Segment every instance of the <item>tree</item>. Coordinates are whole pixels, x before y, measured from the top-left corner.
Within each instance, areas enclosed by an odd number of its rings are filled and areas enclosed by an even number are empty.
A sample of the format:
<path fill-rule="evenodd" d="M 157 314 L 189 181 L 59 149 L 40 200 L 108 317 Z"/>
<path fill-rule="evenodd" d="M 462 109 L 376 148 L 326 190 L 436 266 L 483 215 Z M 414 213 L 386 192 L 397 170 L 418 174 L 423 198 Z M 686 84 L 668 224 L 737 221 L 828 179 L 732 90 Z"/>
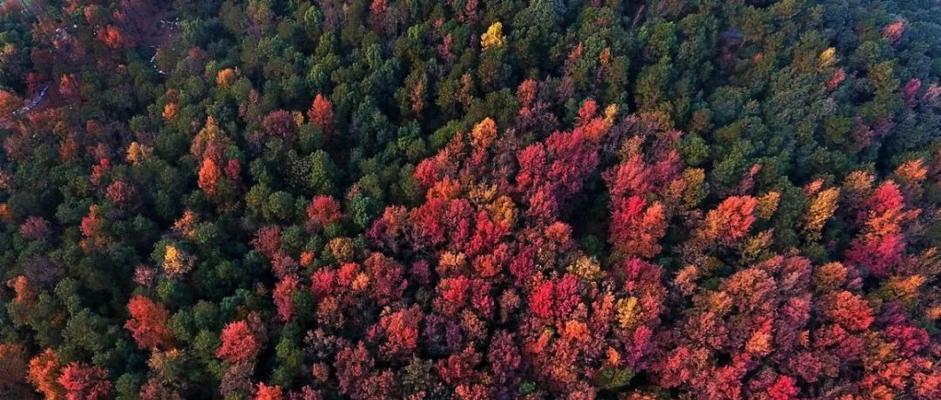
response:
<path fill-rule="evenodd" d="M 65 388 L 58 382 L 58 378 L 63 365 L 58 355 L 51 349 L 47 348 L 43 352 L 31 359 L 29 363 L 28 376 L 30 382 L 36 387 L 36 391 L 42 394 L 47 400 L 56 400 L 65 399 Z"/>
<path fill-rule="evenodd" d="M 665 235 L 667 223 L 663 206 L 659 203 L 647 204 L 641 197 L 632 196 L 615 205 L 611 219 L 610 234 L 610 240 L 615 250 L 625 255 L 635 255 L 647 258 L 653 257 L 660 252 L 661 246 L 657 243 Z"/>
<path fill-rule="evenodd" d="M 499 48 L 503 46 L 505 41 L 505 38 L 502 30 L 503 26 L 501 22 L 497 21 L 488 27 L 487 31 L 481 35 L 481 47 L 485 50 L 493 48 Z"/>
<path fill-rule="evenodd" d="M 485 149 L 490 146 L 496 138 L 497 132 L 495 121 L 488 117 L 475 125 L 471 133 L 472 142 L 476 148 Z"/>
<path fill-rule="evenodd" d="M 10 344 L 0 343 L 0 387 L 13 393 L 15 387 L 26 382 L 26 377 L 27 363 L 25 351 L 23 347 L 17 344 Z"/>
<path fill-rule="evenodd" d="M 831 218 L 837 209 L 838 205 L 837 203 L 840 192 L 838 188 L 830 188 L 816 194 L 811 201 L 809 208 L 804 217 L 804 229 L 810 238 L 814 238 L 818 237 L 827 220 Z"/>
<path fill-rule="evenodd" d="M 218 165 L 211 158 L 207 158 L 202 161 L 198 174 L 197 185 L 201 189 L 209 196 L 214 196 L 217 191 L 217 185 L 222 173 Z"/>
<path fill-rule="evenodd" d="M 748 234 L 749 229 L 756 219 L 754 213 L 757 203 L 756 199 L 750 196 L 732 196 L 722 201 L 718 207 L 708 212 L 702 232 L 704 239 L 709 240 L 718 240 L 724 242 L 728 242 L 738 240 Z"/>
<path fill-rule="evenodd" d="M 153 350 L 159 348 L 164 347 L 171 339 L 171 334 L 167 326 L 167 311 L 159 304 L 144 296 L 135 296 L 129 302 L 127 307 L 131 317 L 125 324 L 125 328 L 131 331 L 133 336 L 139 347 Z"/>
<path fill-rule="evenodd" d="M 102 400 L 108 398 L 112 387 L 111 383 L 108 379 L 108 374 L 106 370 L 98 366 L 94 366 L 79 362 L 71 362 L 62 369 L 62 373 L 58 379 L 58 383 L 65 389 L 65 398 L 68 400 Z"/>
<path fill-rule="evenodd" d="M 342 212 L 339 203 L 330 196 L 322 195 L 314 197 L 307 209 L 307 213 L 308 221 L 313 228 L 320 229 L 336 222 L 342 217 Z"/>
<path fill-rule="evenodd" d="M 260 345 L 251 329 L 246 321 L 241 320 L 228 323 L 221 333 L 220 337 L 221 345 L 216 352 L 216 356 L 232 364 L 236 364 L 254 359 L 260 349 Z"/>
<path fill-rule="evenodd" d="M 307 114 L 311 122 L 318 127 L 325 133 L 332 134 L 332 129 L 334 114 L 333 105 L 329 99 L 318 93 L 315 97 Z"/>
<path fill-rule="evenodd" d="M 277 308 L 278 315 L 283 322 L 288 322 L 294 314 L 295 306 L 293 297 L 299 288 L 299 281 L 294 275 L 287 275 L 277 283 L 273 293 L 274 301 Z"/>
<path fill-rule="evenodd" d="M 282 388 L 276 385 L 270 386 L 263 383 L 259 383 L 257 387 L 257 391 L 254 398 L 256 400 L 282 400 L 283 398 Z"/>

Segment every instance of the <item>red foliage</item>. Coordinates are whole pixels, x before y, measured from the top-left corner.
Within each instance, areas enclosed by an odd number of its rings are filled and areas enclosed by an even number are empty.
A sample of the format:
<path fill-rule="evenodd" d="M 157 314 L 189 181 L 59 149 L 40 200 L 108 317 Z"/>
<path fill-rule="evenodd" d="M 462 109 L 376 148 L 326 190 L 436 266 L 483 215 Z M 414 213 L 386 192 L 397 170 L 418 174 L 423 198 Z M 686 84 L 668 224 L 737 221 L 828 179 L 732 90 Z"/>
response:
<path fill-rule="evenodd" d="M 887 25 L 883 28 L 882 35 L 884 39 L 895 45 L 900 41 L 906 29 L 906 25 L 905 21 L 899 20 Z"/>
<path fill-rule="evenodd" d="M 48 239 L 51 234 L 51 229 L 47 220 L 38 216 L 32 216 L 27 218 L 25 222 L 20 225 L 20 234 L 25 238 L 32 240 L 43 240 Z"/>
<path fill-rule="evenodd" d="M 96 400 L 108 398 L 111 388 L 111 383 L 108 379 L 108 374 L 106 370 L 97 366 L 93 366 L 79 362 L 71 362 L 63 370 L 58 380 L 59 384 L 65 389 L 65 395 L 67 400 Z"/>
<path fill-rule="evenodd" d="M 251 243 L 256 250 L 270 259 L 275 257 L 275 254 L 280 250 L 280 228 L 275 225 L 269 225 L 259 229 Z"/>
<path fill-rule="evenodd" d="M 220 336 L 221 345 L 217 351 L 216 356 L 233 364 L 248 361 L 254 358 L 260 349 L 260 345 L 251 329 L 246 321 L 240 320 L 226 325 Z"/>
<path fill-rule="evenodd" d="M 113 49 L 118 49 L 124 47 L 127 43 L 124 34 L 116 27 L 112 25 L 107 25 L 98 32 L 98 38 L 108 46 Z"/>
<path fill-rule="evenodd" d="M 339 351 L 336 357 L 334 365 L 338 379 L 340 392 L 348 395 L 352 395 L 361 389 L 365 379 L 371 371 L 374 363 L 363 343 L 361 341 L 356 349 L 346 347 Z"/>
<path fill-rule="evenodd" d="M 862 210 L 858 213 L 857 220 L 864 224 L 862 231 L 852 243 L 846 254 L 847 261 L 855 265 L 861 266 L 875 277 L 884 278 L 892 274 L 900 263 L 906 247 L 906 241 L 902 230 L 904 224 L 919 215 L 920 210 L 905 210 L 905 200 L 898 186 L 892 181 L 887 181 L 876 189 L 870 197 L 864 202 Z"/>
<path fill-rule="evenodd" d="M 392 259 L 378 252 L 373 252 L 364 262 L 365 272 L 368 277 L 371 286 L 370 297 L 376 301 L 378 305 L 385 306 L 393 303 L 401 299 L 408 283 L 405 279 L 405 270 L 402 266 Z"/>
<path fill-rule="evenodd" d="M 262 122 L 262 127 L 267 137 L 274 138 L 279 138 L 288 143 L 294 143 L 297 139 L 297 133 L 298 127 L 297 123 L 292 115 L 289 111 L 281 110 L 276 110 L 266 115 Z"/>
<path fill-rule="evenodd" d="M 836 90 L 845 79 L 847 74 L 843 68 L 838 68 L 834 70 L 831 76 L 826 83 L 826 87 L 828 91 Z"/>
<path fill-rule="evenodd" d="M 99 159 L 99 163 L 93 166 L 92 171 L 90 178 L 90 182 L 94 185 L 98 185 L 103 175 L 110 171 L 111 167 L 109 158 L 103 157 Z"/>
<path fill-rule="evenodd" d="M 583 126 L 587 124 L 594 119 L 597 113 L 598 106 L 596 101 L 592 99 L 588 99 L 583 102 L 578 112 L 578 118 L 576 122 L 576 126 Z"/>
<path fill-rule="evenodd" d="M 100 247 L 107 244 L 107 238 L 104 237 L 102 232 L 105 221 L 99 216 L 98 206 L 93 204 L 89 208 L 89 213 L 84 217 L 83 217 L 80 225 L 80 229 L 85 239 L 84 243 L 88 246 L 93 247 Z"/>
<path fill-rule="evenodd" d="M 5 90 L 0 90 L 0 123 L 4 123 L 5 121 L 9 121 L 9 117 L 22 106 L 22 100 L 13 93 Z"/>
<path fill-rule="evenodd" d="M 336 222 L 341 218 L 342 214 L 339 203 L 330 196 L 322 195 L 313 198 L 307 209 L 308 219 L 310 223 L 319 228 Z"/>
<path fill-rule="evenodd" d="M 555 133 L 546 140 L 546 149 L 552 160 L 548 169 L 547 182 L 553 182 L 560 190 L 563 199 L 581 190 L 583 180 L 587 174 L 594 170 L 598 162 L 597 149 L 579 129 L 571 133 Z"/>
<path fill-rule="evenodd" d="M 289 321 L 293 315 L 295 309 L 293 297 L 294 293 L 299 289 L 299 280 L 294 275 L 288 275 L 278 282 L 273 293 L 274 302 L 276 306 L 279 318 L 284 322 Z"/>
<path fill-rule="evenodd" d="M 860 332 L 868 329 L 874 320 L 872 313 L 872 309 L 866 300 L 855 294 L 846 291 L 842 291 L 831 295 L 824 299 L 822 312 L 834 322 L 839 324 L 848 331 L 855 332 Z"/>
<path fill-rule="evenodd" d="M 129 302 L 127 307 L 131 317 L 126 323 L 124 327 L 132 332 L 132 335 L 140 348 L 154 349 L 163 346 L 168 343 L 171 338 L 171 334 L 166 324 L 168 315 L 163 306 L 143 296 L 135 296 Z"/>
<path fill-rule="evenodd" d="M 617 204 L 623 201 L 627 196 L 643 196 L 650 192 L 652 186 L 650 181 L 649 172 L 642 158 L 638 156 L 633 156 L 605 174 L 606 181 L 608 182 L 609 190 L 612 200 L 612 204 Z"/>
<path fill-rule="evenodd" d="M 770 400 L 788 400 L 795 399 L 800 391 L 795 378 L 787 376 L 780 376 L 768 390 L 767 394 Z"/>
<path fill-rule="evenodd" d="M 922 84 L 922 80 L 915 78 L 911 78 L 902 88 L 902 92 L 901 94 L 904 102 L 910 107 L 914 107 L 918 103 L 919 99 L 918 95 L 920 91 Z"/>
<path fill-rule="evenodd" d="M 625 255 L 635 255 L 647 258 L 653 257 L 660 252 L 661 248 L 658 242 L 666 234 L 666 218 L 663 207 L 660 203 L 654 203 L 648 206 L 642 198 L 636 196 L 632 196 L 615 205 L 610 228 L 610 240 L 615 250 Z"/>
<path fill-rule="evenodd" d="M 573 275 L 567 274 L 555 281 L 550 281 L 544 282 L 534 289 L 529 298 L 529 306 L 531 311 L 537 316 L 541 318 L 550 318 L 554 316 L 565 319 L 575 306 L 580 302 L 577 285 L 579 280 Z"/>
<path fill-rule="evenodd" d="M 238 160 L 234 159 L 229 159 L 226 164 L 225 171 L 225 176 L 234 181 L 238 181 L 239 177 L 241 173 L 241 166 Z"/>
<path fill-rule="evenodd" d="M 520 84 L 517 90 L 517 97 L 520 103 L 520 107 L 528 107 L 532 106 L 536 98 L 537 91 L 538 85 L 536 81 L 532 79 L 527 79 Z"/>
<path fill-rule="evenodd" d="M 373 341 L 381 342 L 379 349 L 384 358 L 392 359 L 409 356 L 417 349 L 419 334 L 419 328 L 423 315 L 417 305 L 407 310 L 400 310 L 382 317 L 377 325 L 374 325 L 370 332 Z"/>
<path fill-rule="evenodd" d="M 105 198 L 116 205 L 124 205 L 134 200 L 136 193 L 133 187 L 120 180 L 118 180 L 107 186 Z"/>

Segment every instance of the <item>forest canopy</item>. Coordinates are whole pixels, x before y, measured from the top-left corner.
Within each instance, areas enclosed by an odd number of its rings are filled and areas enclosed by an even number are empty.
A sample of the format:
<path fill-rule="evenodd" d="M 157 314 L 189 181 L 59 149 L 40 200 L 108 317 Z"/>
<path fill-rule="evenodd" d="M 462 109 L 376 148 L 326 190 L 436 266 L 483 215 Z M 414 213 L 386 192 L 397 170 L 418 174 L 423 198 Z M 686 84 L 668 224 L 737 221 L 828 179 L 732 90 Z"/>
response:
<path fill-rule="evenodd" d="M 325 400 L 330 399 L 832 399 L 941 399 L 941 5 L 935 0 L 201 0 L 16 0 L 0 7 L 0 399 L 100 400 L 139 399 Z"/>

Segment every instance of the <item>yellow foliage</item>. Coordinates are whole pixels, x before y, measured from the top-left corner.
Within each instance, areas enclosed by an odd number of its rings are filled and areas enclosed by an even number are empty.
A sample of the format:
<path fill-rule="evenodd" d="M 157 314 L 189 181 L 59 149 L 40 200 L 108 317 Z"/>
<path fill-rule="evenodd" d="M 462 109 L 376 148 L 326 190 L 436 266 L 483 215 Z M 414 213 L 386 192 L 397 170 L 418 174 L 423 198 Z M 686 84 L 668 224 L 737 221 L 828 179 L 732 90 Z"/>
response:
<path fill-rule="evenodd" d="M 488 117 L 483 120 L 474 126 L 471 133 L 472 143 L 476 148 L 481 148 L 485 149 L 491 145 L 495 139 L 497 134 L 497 128 L 494 120 Z"/>
<path fill-rule="evenodd" d="M 832 262 L 823 265 L 815 269 L 813 279 L 813 283 L 816 290 L 820 292 L 825 292 L 832 291 L 840 287 L 846 280 L 848 273 L 847 269 L 840 262 Z"/>
<path fill-rule="evenodd" d="M 568 267 L 568 271 L 582 279 L 592 281 L 599 280 L 604 276 L 599 262 L 594 258 L 585 256 L 581 256 L 576 259 L 576 261 Z"/>
<path fill-rule="evenodd" d="M 599 60 L 601 64 L 606 66 L 606 65 L 610 64 L 611 58 L 611 51 L 609 47 L 605 47 L 602 51 L 599 56 Z"/>
<path fill-rule="evenodd" d="M 190 271 L 193 265 L 193 260 L 181 250 L 169 243 L 165 248 L 164 258 L 162 266 L 165 273 L 169 276 L 180 276 Z"/>
<path fill-rule="evenodd" d="M 756 261 L 762 258 L 762 257 L 770 247 L 773 241 L 773 235 L 774 229 L 770 228 L 759 233 L 746 241 L 742 253 L 743 260 Z"/>
<path fill-rule="evenodd" d="M 515 221 L 516 209 L 515 204 L 511 198 L 505 195 L 503 195 L 494 200 L 490 207 L 491 218 L 497 223 L 505 227 L 512 227 Z"/>
<path fill-rule="evenodd" d="M 503 46 L 505 42 L 505 37 L 502 30 L 502 22 L 493 22 L 485 33 L 481 35 L 481 45 L 484 50 L 492 48 L 498 48 Z"/>
<path fill-rule="evenodd" d="M 136 165 L 140 163 L 149 158 L 152 153 L 152 148 L 134 141 L 129 146 L 127 152 L 126 159 L 130 164 Z"/>
<path fill-rule="evenodd" d="M 479 207 L 484 207 L 493 201 L 498 189 L 496 185 L 474 184 L 467 192 L 467 198 L 475 205 Z"/>
<path fill-rule="evenodd" d="M 457 253 L 446 251 L 439 256 L 438 267 L 440 273 L 455 272 L 460 272 L 468 266 L 466 255 L 463 253 Z"/>
<path fill-rule="evenodd" d="M 604 119 L 605 123 L 609 125 L 613 125 L 616 116 L 618 112 L 618 108 L 617 104 L 610 104 L 605 108 L 604 113 Z"/>
<path fill-rule="evenodd" d="M 353 256 L 353 244 L 351 239 L 342 237 L 338 237 L 331 240 L 327 245 L 329 250 L 337 261 L 344 262 L 351 261 Z"/>
<path fill-rule="evenodd" d="M 725 315 L 732 310 L 733 305 L 733 301 L 730 295 L 722 290 L 718 292 L 712 292 L 705 295 L 703 299 L 705 307 L 710 311 L 714 312 L 716 315 L 721 316 Z"/>
<path fill-rule="evenodd" d="M 849 197 L 866 197 L 868 191 L 870 191 L 875 181 L 875 176 L 868 172 L 864 171 L 854 171 L 847 175 L 842 186 L 844 191 L 846 191 Z"/>
<path fill-rule="evenodd" d="M 772 191 L 760 197 L 756 208 L 758 217 L 763 220 L 770 219 L 778 207 L 780 199 L 780 192 Z"/>
<path fill-rule="evenodd" d="M 192 141 L 190 148 L 190 151 L 193 156 L 197 158 L 202 158 L 206 149 L 210 143 L 221 143 L 224 147 L 230 142 L 218 125 L 217 121 L 211 116 L 207 117 L 205 126 L 198 132 Z"/>
<path fill-rule="evenodd" d="M 881 297 L 887 301 L 895 301 L 909 308 L 913 307 L 917 302 L 919 298 L 919 291 L 926 281 L 925 277 L 921 275 L 913 275 L 905 278 L 899 277 L 892 277 L 884 285 L 880 293 Z"/>
<path fill-rule="evenodd" d="M 747 352 L 757 356 L 765 356 L 771 352 L 773 339 L 772 335 L 768 332 L 759 330 L 752 334 L 746 344 L 746 350 Z"/>
<path fill-rule="evenodd" d="M 438 198 L 447 200 L 457 198 L 461 191 L 461 185 L 459 181 L 450 177 L 446 177 L 436 182 L 426 193 L 426 198 L 430 200 L 431 199 Z"/>
<path fill-rule="evenodd" d="M 159 351 L 154 352 L 148 360 L 147 363 L 151 370 L 158 371 L 164 371 L 172 367 L 180 362 L 184 354 L 178 349 L 170 349 L 170 350 L 161 352 Z"/>
<path fill-rule="evenodd" d="M 625 299 L 619 300 L 616 306 L 617 318 L 618 323 L 621 328 L 628 329 L 634 326 L 638 321 L 638 315 L 640 312 L 640 308 L 637 297 L 632 296 Z"/>
<path fill-rule="evenodd" d="M 807 213 L 804 217 L 804 229 L 808 236 L 814 239 L 819 238 L 819 234 L 828 219 L 832 217 L 838 206 L 837 202 L 839 198 L 840 191 L 836 188 L 830 188 L 819 193 L 812 199 Z"/>
<path fill-rule="evenodd" d="M 820 69 L 824 69 L 833 65 L 836 61 L 836 49 L 832 47 L 825 50 L 821 53 L 819 57 L 818 68 Z"/>
<path fill-rule="evenodd" d="M 939 319 L 941 319 L 941 306 L 935 306 L 928 308 L 925 312 L 925 314 L 926 318 L 930 321 L 935 321 Z"/>
<path fill-rule="evenodd" d="M 919 183 L 923 181 L 927 178 L 928 170 L 925 166 L 923 159 L 914 159 L 906 162 L 899 166 L 894 172 L 906 183 Z"/>
<path fill-rule="evenodd" d="M 707 193 L 707 189 L 705 185 L 705 173 L 703 169 L 699 168 L 691 168 L 683 171 L 683 180 L 685 183 L 685 188 L 682 196 L 683 206 L 689 209 L 695 208 L 705 197 Z"/>
<path fill-rule="evenodd" d="M 173 231 L 186 238 L 193 238 L 196 232 L 195 227 L 197 220 L 197 215 L 191 210 L 187 209 L 181 217 L 174 222 Z"/>

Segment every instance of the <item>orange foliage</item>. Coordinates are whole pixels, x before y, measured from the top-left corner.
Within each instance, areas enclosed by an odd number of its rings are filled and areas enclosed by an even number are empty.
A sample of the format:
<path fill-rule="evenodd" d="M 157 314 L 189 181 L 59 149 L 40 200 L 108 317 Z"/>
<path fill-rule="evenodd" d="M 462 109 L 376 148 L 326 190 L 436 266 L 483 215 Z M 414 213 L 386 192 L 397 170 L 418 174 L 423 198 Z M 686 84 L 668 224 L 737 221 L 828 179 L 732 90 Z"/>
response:
<path fill-rule="evenodd" d="M 491 145 L 497 136 L 497 129 L 495 121 L 488 117 L 483 120 L 474 126 L 472 132 L 471 131 L 472 142 L 475 147 L 485 149 Z"/>
<path fill-rule="evenodd" d="M 222 173 L 222 172 L 218 165 L 210 158 L 203 159 L 203 161 L 198 173 L 198 178 L 197 183 L 199 188 L 203 190 L 207 195 L 211 196 L 215 195 L 217 187 L 217 183 Z"/>
<path fill-rule="evenodd" d="M 282 388 L 277 385 L 269 386 L 263 383 L 259 383 L 257 387 L 257 391 L 254 400 L 283 400 L 283 395 Z"/>
<path fill-rule="evenodd" d="M 61 386 L 57 380 L 59 376 L 62 365 L 60 358 L 51 348 L 47 349 L 29 361 L 28 375 L 29 381 L 35 386 L 37 391 L 42 394 L 46 400 L 61 400 L 65 399 L 65 389 Z"/>
<path fill-rule="evenodd" d="M 313 123 L 326 133 L 331 132 L 333 120 L 333 106 L 329 99 L 318 93 L 315 98 L 308 113 L 308 116 Z"/>
<path fill-rule="evenodd" d="M 709 240 L 732 241 L 739 239 L 748 234 L 749 229 L 756 219 L 754 213 L 757 204 L 757 200 L 750 196 L 734 196 L 726 199 L 715 209 L 708 212 L 706 218 L 703 233 L 705 239 Z"/>
<path fill-rule="evenodd" d="M 237 74 L 236 70 L 232 68 L 226 68 L 221 70 L 217 73 L 216 80 L 217 85 L 224 88 L 228 87 L 235 81 Z"/>

